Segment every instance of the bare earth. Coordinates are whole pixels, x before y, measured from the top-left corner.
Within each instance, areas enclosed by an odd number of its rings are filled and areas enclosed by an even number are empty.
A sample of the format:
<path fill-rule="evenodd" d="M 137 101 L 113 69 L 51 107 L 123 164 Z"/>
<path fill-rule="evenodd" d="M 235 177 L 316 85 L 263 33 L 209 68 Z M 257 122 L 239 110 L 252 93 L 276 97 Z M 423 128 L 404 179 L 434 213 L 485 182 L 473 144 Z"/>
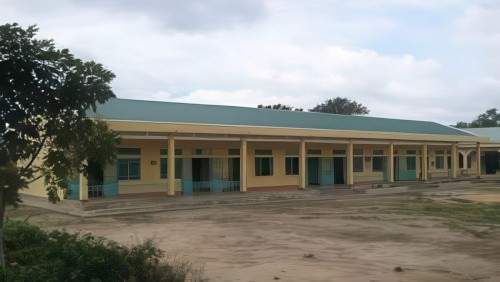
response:
<path fill-rule="evenodd" d="M 494 225 L 488 227 L 489 233 L 483 237 L 448 227 L 445 219 L 413 214 L 409 215 L 387 212 L 387 208 L 413 199 L 411 195 L 390 195 L 381 197 L 369 198 L 361 196 L 357 199 L 302 202 L 267 205 L 227 207 L 136 215 L 83 219 L 62 215 L 39 209 L 24 207 L 12 212 L 10 216 L 21 218 L 33 213 L 29 221 L 49 228 L 63 228 L 73 231 L 89 232 L 124 243 L 134 243 L 151 237 L 169 254 L 191 261 L 197 266 L 203 267 L 205 275 L 210 281 L 438 281 L 500 281 L 500 230 Z M 491 184 L 483 190 L 476 187 L 473 193 L 449 192 L 448 197 L 463 197 L 473 200 L 500 198 L 498 193 Z M 396 266 L 402 267 L 402 272 L 393 271 Z M 486 228 L 482 226 L 471 225 L 467 228 Z M 437 196 L 431 193 L 425 193 L 429 197 Z"/>

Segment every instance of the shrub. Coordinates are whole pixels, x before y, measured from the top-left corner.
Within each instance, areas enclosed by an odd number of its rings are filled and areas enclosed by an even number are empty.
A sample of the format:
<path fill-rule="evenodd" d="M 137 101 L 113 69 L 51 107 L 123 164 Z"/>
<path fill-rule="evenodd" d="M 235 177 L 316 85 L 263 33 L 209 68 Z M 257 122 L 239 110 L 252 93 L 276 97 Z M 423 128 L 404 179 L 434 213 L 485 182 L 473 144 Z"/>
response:
<path fill-rule="evenodd" d="M 7 221 L 5 227 L 6 268 L 0 268 L 0 281 L 142 281 L 184 281 L 190 271 L 190 265 L 186 263 L 172 262 L 167 262 L 164 252 L 156 247 L 153 241 L 149 241 L 130 247 L 125 246 L 112 241 L 86 234 L 73 234 L 63 231 L 45 231 L 36 226 L 17 221 Z"/>

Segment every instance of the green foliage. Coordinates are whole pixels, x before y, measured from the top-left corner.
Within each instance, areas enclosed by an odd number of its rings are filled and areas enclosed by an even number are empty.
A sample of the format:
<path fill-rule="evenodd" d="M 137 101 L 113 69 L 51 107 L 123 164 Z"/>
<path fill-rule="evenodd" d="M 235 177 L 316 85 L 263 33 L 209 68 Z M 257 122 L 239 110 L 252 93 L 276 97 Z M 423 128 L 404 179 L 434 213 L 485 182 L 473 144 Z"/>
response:
<path fill-rule="evenodd" d="M 335 98 L 326 100 L 325 102 L 318 105 L 309 110 L 312 112 L 319 112 L 336 114 L 349 115 L 365 115 L 370 113 L 367 107 L 361 104 L 351 100 L 347 98 L 337 97 Z"/>
<path fill-rule="evenodd" d="M 87 113 L 96 109 L 96 105 L 114 97 L 110 84 L 115 75 L 100 64 L 90 61 L 83 61 L 73 56 L 68 49 L 57 49 L 53 41 L 35 38 L 38 30 L 35 25 L 24 28 L 15 23 L 0 25 L 0 112 L 0 187 L 5 188 L 4 203 L 13 204 L 18 200 L 18 190 L 26 187 L 28 183 L 43 176 L 47 184 L 49 200 L 58 201 L 58 189 L 66 188 L 67 179 L 81 172 L 85 172 L 86 168 L 83 161 L 89 159 L 103 165 L 113 159 L 116 153 L 114 148 L 118 141 L 117 135 L 109 130 L 105 124 L 88 118 Z"/>
<path fill-rule="evenodd" d="M 178 264 L 167 263 L 164 252 L 157 248 L 152 241 L 147 241 L 142 244 L 128 247 L 90 235 L 71 234 L 63 231 L 54 231 L 46 232 L 33 225 L 17 221 L 7 221 L 5 228 L 5 240 L 7 252 L 6 262 L 6 268 L 0 268 L 0 281 L 137 281 L 184 281 L 191 270 L 189 265 L 184 263 Z"/>
<path fill-rule="evenodd" d="M 264 105 L 261 104 L 257 106 L 257 108 L 261 108 L 277 110 L 288 111 L 301 111 L 302 113 L 303 109 L 301 108 L 297 108 L 287 105 L 283 104 L 265 105 Z"/>
<path fill-rule="evenodd" d="M 456 126 L 454 127 L 461 128 L 473 128 L 494 127 L 499 127 L 500 125 L 500 114 L 496 108 L 493 108 L 488 110 L 484 113 L 480 114 L 476 119 L 469 123 L 465 122 L 457 122 Z"/>

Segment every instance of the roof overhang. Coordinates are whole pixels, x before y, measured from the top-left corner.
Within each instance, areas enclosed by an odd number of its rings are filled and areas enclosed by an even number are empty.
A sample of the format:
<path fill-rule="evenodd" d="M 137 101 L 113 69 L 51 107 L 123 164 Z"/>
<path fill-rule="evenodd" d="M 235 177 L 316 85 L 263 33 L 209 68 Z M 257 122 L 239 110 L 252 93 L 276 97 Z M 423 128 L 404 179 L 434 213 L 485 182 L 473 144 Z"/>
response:
<path fill-rule="evenodd" d="M 385 132 L 346 130 L 313 129 L 301 128 L 253 126 L 230 125 L 208 124 L 183 123 L 163 122 L 103 119 L 112 130 L 123 132 L 156 132 L 168 134 L 190 134 L 194 133 L 203 134 L 220 134 L 230 137 L 253 136 L 269 136 L 278 137 L 297 138 L 301 139 L 306 138 L 344 139 L 351 140 L 374 140 L 436 142 L 469 143 L 483 142 L 488 143 L 490 139 L 476 136 L 452 135 L 418 134 L 395 132 Z"/>

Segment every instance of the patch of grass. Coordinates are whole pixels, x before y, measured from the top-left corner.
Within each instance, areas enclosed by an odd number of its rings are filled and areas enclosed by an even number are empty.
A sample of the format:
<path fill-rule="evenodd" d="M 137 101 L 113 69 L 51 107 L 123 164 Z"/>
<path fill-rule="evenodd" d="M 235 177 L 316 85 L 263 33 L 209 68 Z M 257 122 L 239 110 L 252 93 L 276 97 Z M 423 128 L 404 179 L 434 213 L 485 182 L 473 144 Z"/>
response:
<path fill-rule="evenodd" d="M 422 198 L 418 197 L 399 205 L 393 206 L 388 208 L 388 212 L 401 214 L 431 216 L 455 220 L 467 223 L 500 225 L 500 204 L 492 204 L 471 202 L 463 201 L 456 199 L 455 202 L 438 202 L 428 198 Z"/>
<path fill-rule="evenodd" d="M 469 199 L 455 198 L 451 198 L 450 201 L 452 201 L 462 203 L 472 203 L 475 201 L 467 200 Z"/>
<path fill-rule="evenodd" d="M 476 226 L 472 227 L 465 224 L 462 222 L 453 220 L 444 223 L 449 229 L 458 231 L 470 234 L 477 238 L 484 238 L 488 236 L 495 228 L 491 226 L 488 228 L 479 228 Z"/>

